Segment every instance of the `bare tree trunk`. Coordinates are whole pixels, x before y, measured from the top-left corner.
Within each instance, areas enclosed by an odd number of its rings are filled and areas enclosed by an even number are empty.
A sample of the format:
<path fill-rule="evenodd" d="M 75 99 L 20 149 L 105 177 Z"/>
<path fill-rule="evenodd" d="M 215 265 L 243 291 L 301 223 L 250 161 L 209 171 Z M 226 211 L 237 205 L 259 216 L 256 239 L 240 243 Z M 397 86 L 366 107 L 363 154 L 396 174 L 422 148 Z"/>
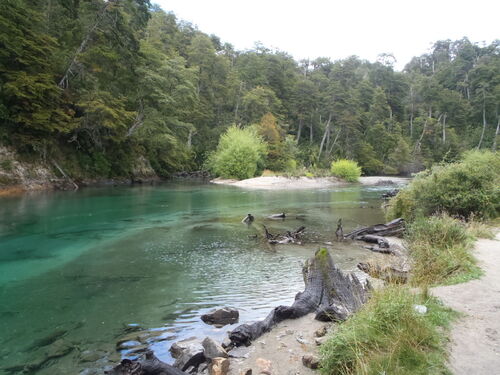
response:
<path fill-rule="evenodd" d="M 500 125 L 500 116 L 498 116 L 497 119 L 497 125 L 492 148 L 492 151 L 495 152 L 497 151 L 497 140 L 499 135 Z"/>
<path fill-rule="evenodd" d="M 244 85 L 244 84 L 243 80 L 240 84 L 239 91 L 236 103 L 235 110 L 234 121 L 236 122 L 238 117 L 238 113 L 241 96 Z"/>
<path fill-rule="evenodd" d="M 413 92 L 413 87 L 410 87 L 410 95 L 411 105 L 410 122 L 410 138 L 412 138 L 413 134 L 413 125 L 414 109 Z"/>
<path fill-rule="evenodd" d="M 416 154 L 420 151 L 421 145 L 421 143 L 423 139 L 425 132 L 427 128 L 428 119 L 426 119 L 424 123 L 423 129 L 419 139 L 416 144 L 415 147 L 414 153 Z"/>
<path fill-rule="evenodd" d="M 468 101 L 470 101 L 470 91 L 468 81 L 468 73 L 465 74 L 465 79 L 464 84 L 465 82 L 466 96 Z"/>
<path fill-rule="evenodd" d="M 446 140 L 446 122 L 447 114 L 445 113 L 443 118 L 442 135 L 442 143 L 445 144 Z"/>
<path fill-rule="evenodd" d="M 309 125 L 310 133 L 310 143 L 312 146 L 313 142 L 313 116 L 311 113 L 310 127 Z"/>
<path fill-rule="evenodd" d="M 129 129 L 127 133 L 127 137 L 128 137 L 132 136 L 135 131 L 140 127 L 143 125 L 144 119 L 144 108 L 142 99 L 140 99 L 139 102 L 139 109 L 138 109 L 136 117 L 133 124 L 132 125 Z"/>
<path fill-rule="evenodd" d="M 68 67 L 60 81 L 58 85 L 62 88 L 67 88 L 69 84 L 69 78 L 70 74 L 73 74 L 73 69 L 77 63 L 77 59 L 80 54 L 84 51 L 91 37 L 100 24 L 104 16 L 110 5 L 116 2 L 118 0 L 110 0 L 106 2 L 106 3 L 97 15 L 94 23 L 88 31 L 78 48 L 74 54 L 72 59 Z"/>
<path fill-rule="evenodd" d="M 189 132 L 187 142 L 187 148 L 190 149 L 192 148 L 192 138 L 196 133 L 196 131 L 191 129 L 190 131 L 189 129 Z"/>
<path fill-rule="evenodd" d="M 319 151 L 318 155 L 318 159 L 319 161 L 327 135 L 330 129 L 330 126 L 332 115 L 330 112 L 328 120 L 326 124 L 325 131 L 321 142 Z"/>
<path fill-rule="evenodd" d="M 53 165 L 54 165 L 65 178 L 71 182 L 75 189 L 73 190 L 78 190 L 79 186 L 65 173 L 55 160 L 52 160 Z"/>
<path fill-rule="evenodd" d="M 297 143 L 299 143 L 301 136 L 303 125 L 303 118 L 301 117 L 299 121 L 299 124 L 297 136 Z"/>
<path fill-rule="evenodd" d="M 327 156 L 331 155 L 332 152 L 335 145 L 336 145 L 337 141 L 342 129 L 340 127 L 339 130 L 338 130 L 335 138 L 334 141 L 331 146 L 329 150 L 328 151 Z"/>
<path fill-rule="evenodd" d="M 480 140 L 478 144 L 477 149 L 480 149 L 481 146 L 483 141 L 484 136 L 487 123 L 486 122 L 486 118 L 485 99 L 485 92 L 483 87 L 483 108 L 482 112 L 483 120 L 483 126 L 481 135 Z"/>

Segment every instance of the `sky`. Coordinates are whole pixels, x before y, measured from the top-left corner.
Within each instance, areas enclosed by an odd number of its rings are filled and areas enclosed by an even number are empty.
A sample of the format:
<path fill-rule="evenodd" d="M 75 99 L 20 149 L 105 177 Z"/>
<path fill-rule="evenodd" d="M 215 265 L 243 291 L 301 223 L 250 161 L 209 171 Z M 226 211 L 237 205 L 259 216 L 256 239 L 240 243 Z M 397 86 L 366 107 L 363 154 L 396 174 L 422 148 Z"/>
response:
<path fill-rule="evenodd" d="M 295 59 L 329 57 L 333 60 L 355 55 L 374 62 L 380 53 L 392 53 L 396 59 L 395 68 L 399 70 L 414 56 L 426 53 L 435 41 L 446 39 L 456 40 L 466 36 L 473 42 L 490 42 L 500 37 L 500 1 L 496 0 L 422 0 L 416 1 L 398 0 L 305 0 L 299 1 L 291 0 L 152 0 L 166 11 L 173 11 L 179 19 L 188 21 L 207 34 L 215 34 L 224 42 L 230 43 L 238 50 L 251 49 L 257 41 L 269 48 L 275 48 L 290 53 Z"/>

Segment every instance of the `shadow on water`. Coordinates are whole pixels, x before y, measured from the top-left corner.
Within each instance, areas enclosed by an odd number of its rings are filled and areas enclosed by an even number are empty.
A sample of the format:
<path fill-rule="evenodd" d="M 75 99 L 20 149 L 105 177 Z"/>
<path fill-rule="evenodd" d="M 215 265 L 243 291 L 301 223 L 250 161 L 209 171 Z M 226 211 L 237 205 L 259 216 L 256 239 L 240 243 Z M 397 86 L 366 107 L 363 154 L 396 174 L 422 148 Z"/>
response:
<path fill-rule="evenodd" d="M 362 208 L 363 205 L 379 207 L 379 191 L 361 187 L 333 190 L 264 192 L 214 186 L 170 185 L 137 188 L 91 189 L 72 194 L 57 193 L 3 202 L 2 223 L 9 217 L 12 223 L 5 232 L 0 226 L 0 300 L 0 355 L 3 359 L 0 374 L 20 373 L 22 366 L 30 366 L 38 374 L 91 374 L 91 368 L 100 369 L 119 359 L 120 355 L 132 357 L 138 353 L 124 341 L 117 352 L 117 342 L 126 339 L 128 335 L 137 336 L 163 360 L 171 361 L 168 349 L 173 341 L 195 335 L 222 338 L 233 326 L 220 329 L 203 324 L 198 317 L 212 308 L 227 305 L 240 309 L 240 323 L 262 319 L 272 308 L 280 304 L 290 304 L 297 292 L 303 288 L 300 264 L 323 242 L 332 240 L 333 228 L 339 216 L 344 219 L 347 227 L 384 221 L 380 208 Z M 271 246 L 261 240 L 263 222 L 275 233 L 303 225 L 307 227 L 307 245 Z M 334 259 L 345 270 L 354 270 L 356 263 L 371 254 L 360 248 L 336 243 L 329 248 Z M 288 216 L 284 221 L 266 221 L 267 215 L 285 211 Z M 256 217 L 255 221 L 250 227 L 239 222 L 249 211 Z"/>

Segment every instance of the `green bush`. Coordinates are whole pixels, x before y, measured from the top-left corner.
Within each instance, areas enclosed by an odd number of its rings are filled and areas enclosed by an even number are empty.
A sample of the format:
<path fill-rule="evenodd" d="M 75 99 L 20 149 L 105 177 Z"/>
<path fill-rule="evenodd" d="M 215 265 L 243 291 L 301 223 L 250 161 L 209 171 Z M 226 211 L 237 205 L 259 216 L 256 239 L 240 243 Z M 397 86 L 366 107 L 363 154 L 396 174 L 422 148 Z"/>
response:
<path fill-rule="evenodd" d="M 344 179 L 349 182 L 356 182 L 361 175 L 361 169 L 356 162 L 351 160 L 342 159 L 337 161 L 332 162 L 331 167 L 331 173 L 335 176 Z"/>
<path fill-rule="evenodd" d="M 320 348 L 321 358 L 321 373 L 325 375 L 384 374 L 447 374 L 445 363 L 446 353 L 446 338 L 443 334 L 443 328 L 447 328 L 454 315 L 450 310 L 442 306 L 436 299 L 423 294 L 418 295 L 401 286 L 388 286 L 375 292 L 369 302 L 356 314 L 337 328 Z M 415 303 L 427 306 L 427 314 L 418 314 L 414 308 Z"/>
<path fill-rule="evenodd" d="M 469 231 L 465 223 L 445 215 L 427 217 L 420 217 L 408 225 L 406 238 L 413 263 L 411 280 L 414 285 L 424 285 L 444 283 L 451 284 L 475 278 L 481 275 L 480 269 L 476 266 L 476 262 L 470 251 L 474 242 L 474 237 Z"/>
<path fill-rule="evenodd" d="M 467 218 L 473 215 L 480 218 L 498 216 L 500 209 L 500 154 L 487 151 L 472 151 L 464 154 L 462 161 L 445 165 L 439 165 L 418 174 L 410 184 L 391 200 L 388 216 L 392 218 L 403 217 L 408 220 L 412 220 L 420 214 L 426 216 L 442 212 L 446 212 L 453 216 L 458 216 Z"/>
<path fill-rule="evenodd" d="M 264 142 L 257 134 L 254 128 L 250 127 L 242 129 L 232 125 L 221 137 L 216 150 L 208 159 L 208 166 L 211 171 L 218 176 L 225 178 L 245 179 L 254 177 L 259 169 L 262 169 L 266 152 L 266 147 Z"/>

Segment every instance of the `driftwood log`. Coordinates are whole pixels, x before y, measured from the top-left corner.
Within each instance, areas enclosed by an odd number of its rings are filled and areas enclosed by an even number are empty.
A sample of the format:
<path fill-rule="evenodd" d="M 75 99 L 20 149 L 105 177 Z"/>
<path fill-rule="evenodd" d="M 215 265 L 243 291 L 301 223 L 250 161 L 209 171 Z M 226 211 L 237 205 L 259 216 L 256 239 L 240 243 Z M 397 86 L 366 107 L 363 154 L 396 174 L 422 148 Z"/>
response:
<path fill-rule="evenodd" d="M 380 237 L 385 236 L 396 236 L 400 235 L 404 232 L 405 228 L 405 224 L 404 219 L 398 218 L 385 224 L 378 224 L 358 229 L 346 234 L 344 237 L 346 238 L 358 240 L 363 238 L 363 236 L 370 235 L 375 235 Z"/>
<path fill-rule="evenodd" d="M 298 293 L 292 306 L 279 306 L 273 309 L 264 320 L 251 324 L 243 324 L 234 329 L 229 335 L 232 344 L 236 346 L 247 345 L 266 332 L 271 330 L 273 326 L 286 319 L 298 318 L 312 312 L 316 313 L 316 319 L 323 321 L 339 321 L 344 320 L 362 306 L 368 298 L 370 288 L 369 284 L 363 285 L 354 274 L 343 274 L 334 264 L 327 250 L 323 248 L 316 252 L 315 256 L 307 261 L 303 269 L 305 288 L 303 292 Z"/>
<path fill-rule="evenodd" d="M 292 232 L 288 231 L 283 234 L 278 234 L 274 235 L 270 233 L 266 226 L 263 226 L 265 231 L 266 238 L 270 244 L 281 244 L 296 243 L 300 243 L 300 239 L 305 231 L 305 227 L 303 225 Z"/>
<path fill-rule="evenodd" d="M 113 375 L 186 375 L 188 374 L 161 361 L 154 355 L 152 351 L 147 351 L 143 357 L 135 360 L 125 359 L 111 370 L 103 372 L 106 374 Z"/>

